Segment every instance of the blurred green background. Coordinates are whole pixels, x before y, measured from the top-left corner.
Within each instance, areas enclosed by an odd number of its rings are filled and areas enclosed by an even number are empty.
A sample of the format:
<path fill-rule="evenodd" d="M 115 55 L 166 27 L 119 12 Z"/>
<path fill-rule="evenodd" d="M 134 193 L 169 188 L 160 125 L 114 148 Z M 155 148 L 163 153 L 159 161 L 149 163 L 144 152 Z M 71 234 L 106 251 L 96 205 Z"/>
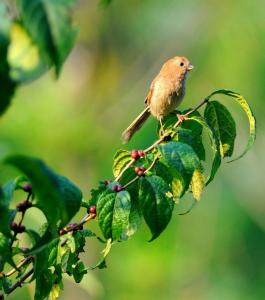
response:
<path fill-rule="evenodd" d="M 107 269 L 88 273 L 80 286 L 65 280 L 65 289 L 60 299 L 84 299 L 147 300 L 152 299 L 206 300 L 265 299 L 265 203 L 264 199 L 265 185 L 264 174 L 265 168 L 264 151 L 265 145 L 264 122 L 265 33 L 264 0 L 228 0 L 221 1 L 175 0 L 116 0 L 106 9 L 99 6 L 96 0 L 83 0 L 78 2 L 75 12 L 75 21 L 79 30 L 78 43 L 66 62 L 60 80 L 56 81 L 52 72 L 31 84 L 20 88 L 9 109 L 0 122 L 0 157 L 10 153 L 23 153 L 40 157 L 52 168 L 68 177 L 80 186 L 88 199 L 90 189 L 96 186 L 99 180 L 111 178 L 112 157 L 121 144 L 120 133 L 143 108 L 143 102 L 151 81 L 165 60 L 176 55 L 186 55 L 196 68 L 189 75 L 186 96 L 181 108 L 185 109 L 194 105 L 216 88 L 227 88 L 240 92 L 246 97 L 253 109 L 258 121 L 258 137 L 255 146 L 243 159 L 232 164 L 224 164 L 211 185 L 207 187 L 201 201 L 190 214 L 183 216 L 174 215 L 171 223 L 161 237 L 151 243 L 147 242 L 149 234 L 145 227 L 129 241 L 115 245 L 109 258 Z M 236 146 L 237 154 L 245 146 L 247 135 L 247 119 L 239 107 L 227 98 L 223 98 L 236 118 L 238 135 Z M 155 120 L 150 120 L 127 147 L 131 148 L 143 148 L 155 139 Z M 88 264 L 95 264 L 102 246 L 89 240 L 84 257 Z M 16 291 L 9 299 L 32 299 L 33 288 L 24 288 Z M 1 181 L 7 180 L 13 171 L 2 165 Z M 28 219 L 29 226 L 41 222 L 32 214 Z"/>

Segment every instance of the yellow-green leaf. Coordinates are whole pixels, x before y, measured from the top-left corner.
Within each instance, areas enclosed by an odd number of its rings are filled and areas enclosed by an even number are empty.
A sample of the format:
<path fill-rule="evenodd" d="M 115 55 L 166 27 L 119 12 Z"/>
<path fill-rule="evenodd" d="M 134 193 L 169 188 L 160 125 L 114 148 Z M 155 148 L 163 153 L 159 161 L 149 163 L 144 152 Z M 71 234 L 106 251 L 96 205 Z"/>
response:
<path fill-rule="evenodd" d="M 193 194 L 194 199 L 198 201 L 200 200 L 203 190 L 203 189 L 205 185 L 205 179 L 203 173 L 201 172 L 202 171 L 198 169 L 194 171 L 191 181 L 191 190 Z"/>
<path fill-rule="evenodd" d="M 229 90 L 222 89 L 220 90 L 215 91 L 208 96 L 207 99 L 209 99 L 213 96 L 218 94 L 222 94 L 231 97 L 237 101 L 240 105 L 247 115 L 249 122 L 249 136 L 247 145 L 242 154 L 241 154 L 236 158 L 231 161 L 233 161 L 237 160 L 244 156 L 253 145 L 256 137 L 256 121 L 252 111 L 248 103 L 244 97 L 240 94 Z"/>
<path fill-rule="evenodd" d="M 214 157 L 213 159 L 211 171 L 210 175 L 207 180 L 206 185 L 208 185 L 213 179 L 217 171 L 220 166 L 221 162 L 220 145 L 219 140 L 217 139 L 215 134 L 213 130 L 207 123 L 204 119 L 205 118 L 195 116 L 190 118 L 191 119 L 201 124 L 206 130 L 209 136 L 211 144 L 211 146 L 213 150 Z"/>
<path fill-rule="evenodd" d="M 10 74 L 11 78 L 17 82 L 25 82 L 30 81 L 35 79 L 44 73 L 48 68 L 47 63 L 46 65 L 40 57 L 39 50 L 25 30 L 21 25 L 17 23 L 13 23 L 11 28 L 10 39 L 10 44 L 8 52 L 8 60 L 10 67 Z"/>
<path fill-rule="evenodd" d="M 115 155 L 114 157 L 113 168 L 113 173 L 116 178 L 125 167 L 129 162 L 131 159 L 131 155 L 129 151 L 123 150 L 118 150 Z"/>
<path fill-rule="evenodd" d="M 204 112 L 204 116 L 208 124 L 211 126 L 220 142 L 220 152 L 222 157 L 231 156 L 233 153 L 234 146 L 234 142 L 236 137 L 236 125 L 234 120 L 232 116 L 226 107 L 217 101 L 211 101 L 207 103 L 206 108 Z"/>

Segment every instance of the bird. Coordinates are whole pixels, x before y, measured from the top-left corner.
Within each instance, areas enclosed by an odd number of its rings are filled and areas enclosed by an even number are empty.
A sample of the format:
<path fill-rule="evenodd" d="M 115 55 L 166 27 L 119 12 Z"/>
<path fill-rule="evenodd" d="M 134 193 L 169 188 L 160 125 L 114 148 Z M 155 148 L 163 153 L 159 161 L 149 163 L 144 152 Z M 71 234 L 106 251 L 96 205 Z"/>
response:
<path fill-rule="evenodd" d="M 151 115 L 158 119 L 163 130 L 162 118 L 174 111 L 180 104 L 184 98 L 185 92 L 186 79 L 188 72 L 194 68 L 194 67 L 185 56 L 175 56 L 164 63 L 158 74 L 151 83 L 149 91 L 145 99 L 145 108 L 133 122 L 126 128 L 122 134 L 122 139 L 124 143 L 129 142 L 132 137 L 142 126 Z M 183 115 L 177 115 L 181 122 L 183 120 Z"/>

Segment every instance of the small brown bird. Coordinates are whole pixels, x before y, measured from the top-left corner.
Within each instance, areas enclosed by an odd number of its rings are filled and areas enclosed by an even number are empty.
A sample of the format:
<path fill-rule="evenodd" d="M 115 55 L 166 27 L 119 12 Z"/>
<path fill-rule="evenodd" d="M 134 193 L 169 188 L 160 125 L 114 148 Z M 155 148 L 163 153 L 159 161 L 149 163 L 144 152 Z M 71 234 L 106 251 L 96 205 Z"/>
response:
<path fill-rule="evenodd" d="M 177 106 L 179 106 L 183 99 L 185 92 L 185 86 L 186 76 L 188 72 L 193 69 L 193 66 L 186 57 L 181 56 L 177 56 L 165 62 L 161 69 L 159 73 L 152 82 L 150 88 L 149 92 L 145 100 L 146 107 L 144 110 L 131 124 L 122 134 L 122 138 L 125 143 L 129 141 L 136 131 L 138 131 L 151 114 L 159 120 L 162 127 L 162 121 L 163 117 L 175 110 Z"/>

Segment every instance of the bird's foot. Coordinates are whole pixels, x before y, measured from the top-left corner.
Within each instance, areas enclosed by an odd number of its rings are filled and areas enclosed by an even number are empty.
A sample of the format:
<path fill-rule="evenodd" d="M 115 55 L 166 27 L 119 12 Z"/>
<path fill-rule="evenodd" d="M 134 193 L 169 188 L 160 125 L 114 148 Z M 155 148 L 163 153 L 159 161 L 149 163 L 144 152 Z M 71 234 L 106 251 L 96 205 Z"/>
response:
<path fill-rule="evenodd" d="M 177 117 L 180 124 L 181 124 L 186 120 L 189 118 L 185 115 L 183 114 L 177 114 Z"/>

